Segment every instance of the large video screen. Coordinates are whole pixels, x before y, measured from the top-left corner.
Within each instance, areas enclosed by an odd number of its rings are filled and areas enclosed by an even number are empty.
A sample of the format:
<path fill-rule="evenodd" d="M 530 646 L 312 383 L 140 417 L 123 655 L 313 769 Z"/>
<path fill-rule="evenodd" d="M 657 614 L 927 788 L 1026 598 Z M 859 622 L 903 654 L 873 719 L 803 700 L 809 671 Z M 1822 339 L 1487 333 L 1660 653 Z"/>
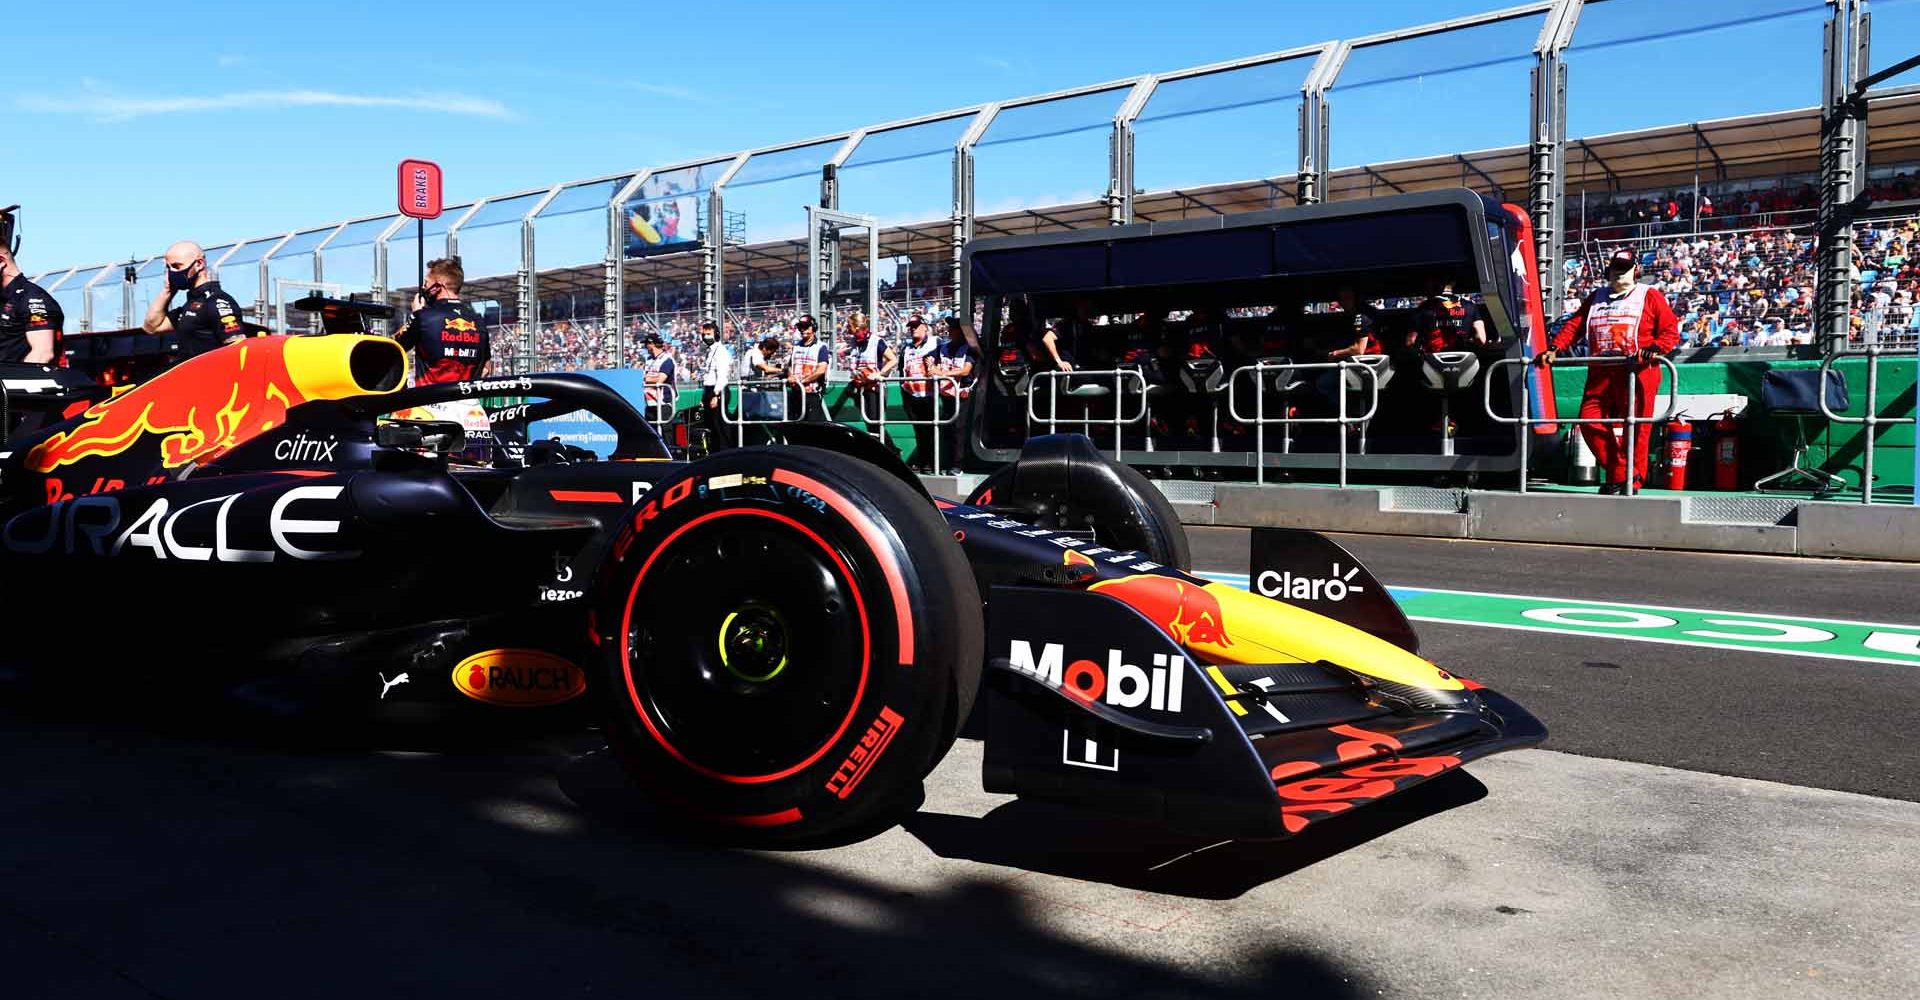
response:
<path fill-rule="evenodd" d="M 626 225 L 625 256 L 636 257 L 694 249 L 700 244 L 704 204 L 712 178 L 707 175 L 719 168 L 712 166 L 698 166 L 654 175 L 644 181 L 636 197 L 624 207 Z"/>

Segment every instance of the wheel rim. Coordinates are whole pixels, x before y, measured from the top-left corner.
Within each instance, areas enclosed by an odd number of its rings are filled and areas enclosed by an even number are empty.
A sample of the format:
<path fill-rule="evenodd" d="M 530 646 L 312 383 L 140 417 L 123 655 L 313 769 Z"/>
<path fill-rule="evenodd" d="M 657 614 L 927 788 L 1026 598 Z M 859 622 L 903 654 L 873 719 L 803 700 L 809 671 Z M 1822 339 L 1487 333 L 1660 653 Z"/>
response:
<path fill-rule="evenodd" d="M 778 610 L 757 601 L 751 601 L 723 617 L 717 642 L 718 653 L 722 666 L 735 677 L 750 683 L 761 683 L 773 680 L 785 669 L 789 661 L 789 635 L 785 620 Z"/>
<path fill-rule="evenodd" d="M 754 783 L 778 780 L 815 763 L 845 733 L 865 692 L 872 650 L 865 603 L 857 579 L 838 551 L 812 530 L 783 515 L 750 507 L 708 513 L 679 528 L 655 549 L 634 579 L 625 613 L 621 653 L 627 687 L 642 724 L 669 753 L 699 773 L 728 782 Z"/>

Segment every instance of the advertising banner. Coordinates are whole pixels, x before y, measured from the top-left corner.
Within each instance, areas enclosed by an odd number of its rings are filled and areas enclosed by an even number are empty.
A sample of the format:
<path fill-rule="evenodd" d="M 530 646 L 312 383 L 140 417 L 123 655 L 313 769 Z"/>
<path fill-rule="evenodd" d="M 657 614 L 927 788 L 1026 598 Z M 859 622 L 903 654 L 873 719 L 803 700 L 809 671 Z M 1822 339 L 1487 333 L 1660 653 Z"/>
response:
<path fill-rule="evenodd" d="M 587 411 L 579 410 L 531 423 L 528 434 L 530 441 L 553 440 L 592 451 L 602 459 L 613 452 L 618 436 L 610 425 Z M 615 369 L 581 372 L 611 387 L 638 409 L 644 407 L 645 385 L 645 371 L 638 369 Z"/>

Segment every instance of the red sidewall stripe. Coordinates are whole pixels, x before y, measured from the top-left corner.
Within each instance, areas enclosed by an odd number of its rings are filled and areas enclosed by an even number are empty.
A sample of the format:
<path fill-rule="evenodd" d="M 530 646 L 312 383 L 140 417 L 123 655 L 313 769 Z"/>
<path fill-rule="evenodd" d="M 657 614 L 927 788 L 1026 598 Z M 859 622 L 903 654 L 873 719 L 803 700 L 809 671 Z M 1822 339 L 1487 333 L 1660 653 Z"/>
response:
<path fill-rule="evenodd" d="M 795 807 L 773 813 L 757 815 L 725 815 L 717 817 L 723 823 L 741 827 L 762 828 L 787 825 L 800 821 L 803 817 L 800 809 Z"/>
<path fill-rule="evenodd" d="M 874 522 L 837 492 L 810 478 L 782 469 L 776 469 L 771 476 L 774 482 L 796 486 L 818 496 L 854 526 L 881 567 L 894 603 L 899 640 L 898 649 L 899 665 L 911 667 L 914 657 L 914 635 L 912 617 L 903 575 L 885 536 Z"/>
<path fill-rule="evenodd" d="M 629 502 L 621 494 L 611 491 L 571 490 L 549 490 L 550 497 L 557 502 L 579 502 L 623 504 Z"/>
<path fill-rule="evenodd" d="M 816 533 L 804 525 L 784 515 L 752 508 L 736 508 L 716 511 L 697 517 L 676 529 L 650 553 L 636 575 L 625 603 L 620 632 L 621 666 L 630 701 L 644 726 L 657 743 L 678 761 L 703 776 L 733 784 L 762 784 L 786 778 L 814 764 L 845 734 L 859 709 L 870 674 L 872 650 L 868 616 L 857 580 L 838 552 Z M 693 761 L 672 744 L 652 718 L 639 695 L 633 678 L 631 641 L 633 609 L 642 582 L 657 558 L 686 532 L 706 522 L 729 516 L 751 516 L 772 519 L 799 531 L 826 552 L 835 564 L 853 596 L 861 630 L 862 646 L 859 683 L 847 712 L 832 735 L 816 750 L 800 762 L 774 773 L 746 776 L 725 774 Z"/>

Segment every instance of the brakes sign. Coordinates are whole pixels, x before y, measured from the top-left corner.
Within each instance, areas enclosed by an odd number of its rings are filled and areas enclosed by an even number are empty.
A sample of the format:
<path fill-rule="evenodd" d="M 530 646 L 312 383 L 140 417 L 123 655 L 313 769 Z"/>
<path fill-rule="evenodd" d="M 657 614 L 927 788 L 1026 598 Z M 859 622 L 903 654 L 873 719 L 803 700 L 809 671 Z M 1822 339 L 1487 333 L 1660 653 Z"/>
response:
<path fill-rule="evenodd" d="M 398 210 L 405 216 L 417 219 L 435 219 L 443 213 L 443 175 L 440 165 L 431 161 L 408 159 L 400 162 L 398 170 Z"/>

